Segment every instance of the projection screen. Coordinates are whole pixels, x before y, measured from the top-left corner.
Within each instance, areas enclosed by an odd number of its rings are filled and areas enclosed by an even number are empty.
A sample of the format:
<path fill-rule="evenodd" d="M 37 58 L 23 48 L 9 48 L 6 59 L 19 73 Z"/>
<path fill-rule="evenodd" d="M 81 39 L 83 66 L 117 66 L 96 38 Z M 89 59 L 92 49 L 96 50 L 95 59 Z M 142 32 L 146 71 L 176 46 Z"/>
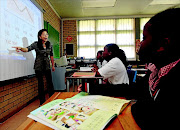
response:
<path fill-rule="evenodd" d="M 37 41 L 37 34 L 39 30 L 43 28 L 43 16 L 42 11 L 29 0 L 0 0 L 0 81 L 2 81 L 16 78 L 34 74 L 34 68 L 33 70 L 35 55 L 36 55 L 34 51 L 29 52 L 27 53 L 19 52 L 17 53 L 14 48 L 11 47 L 15 46 L 26 47 L 35 41 Z"/>

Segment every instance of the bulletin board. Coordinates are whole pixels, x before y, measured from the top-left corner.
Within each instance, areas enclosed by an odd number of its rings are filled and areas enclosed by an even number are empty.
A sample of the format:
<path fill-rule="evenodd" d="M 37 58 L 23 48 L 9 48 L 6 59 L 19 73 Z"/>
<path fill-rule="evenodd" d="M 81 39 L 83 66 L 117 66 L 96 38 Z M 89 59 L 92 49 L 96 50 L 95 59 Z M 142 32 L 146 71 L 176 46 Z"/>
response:
<path fill-rule="evenodd" d="M 51 43 L 53 47 L 53 50 L 54 58 L 60 58 L 60 54 L 59 39 L 59 32 L 51 26 L 48 22 L 44 21 L 44 28 L 48 30 L 49 38 L 48 39 Z"/>

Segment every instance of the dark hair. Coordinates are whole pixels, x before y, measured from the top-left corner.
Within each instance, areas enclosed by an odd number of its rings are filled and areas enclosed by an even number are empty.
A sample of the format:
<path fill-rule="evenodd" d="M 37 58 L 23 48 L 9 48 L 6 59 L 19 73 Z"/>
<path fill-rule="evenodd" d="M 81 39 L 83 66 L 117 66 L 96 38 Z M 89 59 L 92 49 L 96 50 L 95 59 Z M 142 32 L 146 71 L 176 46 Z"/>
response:
<path fill-rule="evenodd" d="M 111 52 L 111 56 L 110 59 L 117 57 L 118 58 L 122 61 L 125 67 L 127 68 L 128 63 L 127 60 L 125 53 L 122 49 L 119 49 L 118 45 L 111 43 L 112 44 L 108 44 L 104 47 L 107 47 L 109 53 L 110 52 Z"/>
<path fill-rule="evenodd" d="M 103 60 L 102 53 L 103 55 L 103 50 L 99 50 L 97 53 L 97 57 L 99 53 L 101 56 L 98 60 L 102 63 L 104 59 Z"/>
<path fill-rule="evenodd" d="M 43 48 L 42 41 L 39 37 L 41 36 L 44 31 L 46 31 L 48 33 L 47 29 L 43 29 L 39 30 L 37 37 L 38 37 L 38 47 L 41 51 Z M 48 40 L 46 43 L 46 48 L 49 48 L 50 46 L 50 42 Z"/>
<path fill-rule="evenodd" d="M 104 50 L 99 50 L 97 53 L 97 55 L 100 54 L 102 55 L 103 51 Z"/>
<path fill-rule="evenodd" d="M 159 13 L 154 16 L 147 22 L 151 24 L 151 25 L 148 29 L 149 32 L 152 36 L 152 41 L 162 40 L 166 38 L 168 38 L 170 41 L 170 46 L 168 46 L 168 49 L 171 55 L 180 57 L 179 49 L 180 47 L 180 37 L 179 39 L 180 33 L 180 18 L 179 20 L 180 12 L 180 8 L 170 8 L 172 9 L 168 9 Z M 152 43 L 154 43 L 153 41 Z"/>

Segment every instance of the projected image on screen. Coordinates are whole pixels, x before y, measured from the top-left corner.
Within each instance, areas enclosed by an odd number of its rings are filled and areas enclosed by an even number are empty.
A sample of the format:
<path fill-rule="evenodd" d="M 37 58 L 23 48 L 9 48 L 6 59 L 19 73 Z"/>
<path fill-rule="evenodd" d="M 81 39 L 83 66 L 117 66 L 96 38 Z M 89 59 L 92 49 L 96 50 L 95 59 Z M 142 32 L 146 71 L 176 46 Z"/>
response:
<path fill-rule="evenodd" d="M 0 68 L 1 74 L 0 81 L 13 78 L 29 75 L 34 74 L 33 66 L 34 64 L 35 54 L 36 56 L 35 51 L 30 52 L 26 53 L 21 52 L 17 53 L 12 47 L 15 46 L 26 47 L 33 43 L 35 41 L 37 41 L 37 34 L 40 29 L 42 29 L 42 12 L 29 0 L 0 0 L 0 53 Z"/>

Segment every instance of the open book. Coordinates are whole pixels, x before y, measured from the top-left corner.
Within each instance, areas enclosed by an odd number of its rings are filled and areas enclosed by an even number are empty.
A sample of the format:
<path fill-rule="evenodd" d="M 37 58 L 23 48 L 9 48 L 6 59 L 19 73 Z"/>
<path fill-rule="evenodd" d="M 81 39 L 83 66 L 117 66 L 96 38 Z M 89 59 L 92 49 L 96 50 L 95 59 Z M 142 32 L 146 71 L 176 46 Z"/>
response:
<path fill-rule="evenodd" d="M 97 95 L 86 95 L 88 94 L 83 92 L 78 94 L 71 98 L 65 99 L 67 100 L 57 99 L 55 100 L 42 106 L 31 112 L 28 116 L 28 117 L 33 119 L 37 121 L 54 129 L 76 129 L 87 130 L 98 129 L 102 129 L 107 125 L 109 121 L 118 115 L 119 115 L 122 110 L 129 104 L 130 100 L 127 100 Z"/>

